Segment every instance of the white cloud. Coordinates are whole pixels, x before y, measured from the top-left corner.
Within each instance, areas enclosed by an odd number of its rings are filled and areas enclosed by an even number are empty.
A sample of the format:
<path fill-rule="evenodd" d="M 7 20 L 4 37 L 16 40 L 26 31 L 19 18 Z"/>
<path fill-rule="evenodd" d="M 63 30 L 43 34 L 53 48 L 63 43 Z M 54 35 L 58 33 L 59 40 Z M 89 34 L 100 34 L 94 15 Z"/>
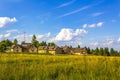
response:
<path fill-rule="evenodd" d="M 97 22 L 97 27 L 102 27 L 103 26 L 103 22 L 99 22 L 98 24 Z"/>
<path fill-rule="evenodd" d="M 6 38 L 11 36 L 11 33 L 8 33 L 3 36 Z"/>
<path fill-rule="evenodd" d="M 46 40 L 49 36 L 50 38 L 51 33 L 50 32 L 42 35 L 40 34 L 36 35 L 36 36 L 39 41 L 44 40 Z"/>
<path fill-rule="evenodd" d="M 92 24 L 87 26 L 90 28 L 95 28 L 96 26 L 96 24 Z"/>
<path fill-rule="evenodd" d="M 99 43 L 97 42 L 93 42 L 89 44 L 92 46 L 96 46 L 95 47 L 99 45 Z"/>
<path fill-rule="evenodd" d="M 102 41 L 101 39 L 101 41 L 91 42 L 90 45 L 92 47 L 111 47 L 115 44 L 115 40 L 111 38 L 112 39 L 107 39 Z"/>
<path fill-rule="evenodd" d="M 60 18 L 74 14 L 82 11 L 87 9 L 91 7 L 90 5 L 86 6 L 85 6 L 76 10 L 66 13 L 58 17 L 59 18 Z"/>
<path fill-rule="evenodd" d="M 36 37 L 38 41 L 47 41 L 51 34 L 50 31 L 49 33 L 43 34 L 36 34 Z M 24 41 L 24 34 L 20 34 L 18 35 L 13 37 L 13 38 L 18 40 L 19 42 Z M 33 34 L 28 34 L 30 35 L 26 34 L 25 37 L 25 41 L 27 42 L 31 42 Z"/>
<path fill-rule="evenodd" d="M 84 24 L 83 27 L 84 28 L 91 28 L 102 27 L 104 23 L 102 22 L 97 22 L 99 23 L 88 24 Z"/>
<path fill-rule="evenodd" d="M 94 17 L 99 16 L 103 14 L 102 12 L 96 12 L 98 13 L 93 13 L 92 16 Z"/>
<path fill-rule="evenodd" d="M 78 29 L 74 30 L 69 28 L 65 28 L 61 29 L 61 30 L 57 35 L 54 39 L 53 37 L 53 40 L 58 41 L 68 41 L 78 38 L 84 37 L 87 33 L 87 31 L 83 29 Z"/>
<path fill-rule="evenodd" d="M 7 24 L 16 22 L 17 21 L 15 17 L 14 18 L 4 17 L 0 17 L 0 28 L 2 28 L 6 26 Z"/>
<path fill-rule="evenodd" d="M 57 8 L 60 8 L 70 5 L 76 1 L 77 0 L 71 0 L 71 1 L 64 3 L 58 6 Z"/>
<path fill-rule="evenodd" d="M 1 34 L 0 37 L 0 39 L 2 39 L 4 35 Z"/>
<path fill-rule="evenodd" d="M 119 44 L 120 42 L 120 37 L 118 40 Z"/>
<path fill-rule="evenodd" d="M 0 34 L 0 40 L 1 40 L 5 39 L 10 38 L 11 34 L 12 33 L 8 33 L 4 34 Z"/>
<path fill-rule="evenodd" d="M 83 28 L 87 28 L 87 26 L 89 25 L 85 24 L 84 23 Z"/>
<path fill-rule="evenodd" d="M 16 29 L 13 29 L 5 31 L 8 33 L 17 32 L 17 33 L 20 32 Z"/>
<path fill-rule="evenodd" d="M 114 43 L 114 39 L 107 39 L 103 44 L 103 46 L 110 46 Z"/>

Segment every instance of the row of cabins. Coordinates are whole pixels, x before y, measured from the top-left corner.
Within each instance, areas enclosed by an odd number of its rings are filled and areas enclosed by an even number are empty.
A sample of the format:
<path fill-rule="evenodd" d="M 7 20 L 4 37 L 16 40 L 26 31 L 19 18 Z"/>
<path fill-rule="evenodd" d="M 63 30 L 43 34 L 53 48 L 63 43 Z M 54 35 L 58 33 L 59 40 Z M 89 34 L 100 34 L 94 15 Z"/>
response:
<path fill-rule="evenodd" d="M 38 48 L 33 45 L 29 43 L 24 43 L 26 44 L 20 44 L 22 45 L 17 44 L 12 46 L 11 51 L 12 52 L 18 53 L 19 51 L 19 53 L 23 52 L 36 53 L 44 53 L 57 54 L 74 54 L 81 55 L 86 54 L 86 49 L 84 48 L 71 48 L 67 46 L 62 47 L 54 46 L 39 46 Z"/>

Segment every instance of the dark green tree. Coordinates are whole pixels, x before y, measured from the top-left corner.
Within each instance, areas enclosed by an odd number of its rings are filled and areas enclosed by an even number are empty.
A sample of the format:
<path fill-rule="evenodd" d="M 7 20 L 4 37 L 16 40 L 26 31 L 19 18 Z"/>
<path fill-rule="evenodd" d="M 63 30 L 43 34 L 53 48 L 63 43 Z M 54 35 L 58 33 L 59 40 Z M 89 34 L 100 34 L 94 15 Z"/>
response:
<path fill-rule="evenodd" d="M 25 44 L 25 41 L 22 41 L 21 44 Z"/>
<path fill-rule="evenodd" d="M 107 46 L 105 49 L 104 47 L 104 54 L 102 55 L 107 56 L 105 55 L 109 56 L 110 54 L 109 55 L 109 50 Z"/>
<path fill-rule="evenodd" d="M 47 45 L 46 41 L 43 41 L 39 43 L 39 46 L 47 46 Z"/>
<path fill-rule="evenodd" d="M 33 44 L 31 45 L 35 45 L 37 48 L 39 45 L 39 41 L 38 43 L 37 39 L 35 35 L 33 35 L 31 43 Z"/>
<path fill-rule="evenodd" d="M 55 46 L 57 45 L 53 42 L 49 42 L 48 45 L 49 46 Z"/>
<path fill-rule="evenodd" d="M 94 55 L 98 55 L 99 54 L 99 50 L 100 49 L 96 48 L 94 54 Z"/>
<path fill-rule="evenodd" d="M 110 51 L 110 55 L 113 56 L 114 56 L 115 52 L 113 48 L 111 48 Z"/>
<path fill-rule="evenodd" d="M 13 44 L 18 44 L 18 43 L 17 39 L 14 39 Z"/>
<path fill-rule="evenodd" d="M 99 55 L 103 55 L 104 53 L 104 49 L 102 48 L 100 48 Z"/>
<path fill-rule="evenodd" d="M 6 41 L 5 39 L 5 43 L 7 47 L 11 47 L 13 43 L 11 43 L 13 42 L 7 39 Z"/>
<path fill-rule="evenodd" d="M 5 43 L 6 42 L 1 41 L 0 44 L 0 52 L 5 52 L 5 50 L 7 50 Z"/>
<path fill-rule="evenodd" d="M 91 51 L 89 47 L 85 49 L 87 49 L 87 54 L 91 54 Z"/>
<path fill-rule="evenodd" d="M 11 41 L 7 39 L 8 40 L 4 40 L 0 42 L 0 52 L 5 52 L 5 51 L 10 49 L 12 45 L 12 42 Z"/>
<path fill-rule="evenodd" d="M 77 48 L 80 48 L 80 46 L 79 44 Z"/>

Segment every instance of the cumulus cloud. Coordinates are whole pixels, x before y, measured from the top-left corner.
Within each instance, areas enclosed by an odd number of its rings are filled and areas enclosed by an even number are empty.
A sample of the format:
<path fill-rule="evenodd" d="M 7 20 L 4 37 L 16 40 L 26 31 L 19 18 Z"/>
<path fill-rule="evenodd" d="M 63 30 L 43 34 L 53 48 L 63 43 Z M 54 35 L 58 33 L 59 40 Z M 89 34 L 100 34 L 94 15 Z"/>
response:
<path fill-rule="evenodd" d="M 56 41 L 69 41 L 77 38 L 81 38 L 85 36 L 87 33 L 87 31 L 83 29 L 78 29 L 74 30 L 69 28 L 65 28 L 61 29 L 61 30 L 56 36 L 54 39 Z"/>
<path fill-rule="evenodd" d="M 84 28 L 91 28 L 102 27 L 104 23 L 102 22 L 97 22 L 99 23 L 88 24 L 84 24 L 83 27 Z"/>
<path fill-rule="evenodd" d="M 13 23 L 17 21 L 15 17 L 11 18 L 7 17 L 0 17 L 0 28 L 2 28 L 6 26 L 8 24 Z"/>

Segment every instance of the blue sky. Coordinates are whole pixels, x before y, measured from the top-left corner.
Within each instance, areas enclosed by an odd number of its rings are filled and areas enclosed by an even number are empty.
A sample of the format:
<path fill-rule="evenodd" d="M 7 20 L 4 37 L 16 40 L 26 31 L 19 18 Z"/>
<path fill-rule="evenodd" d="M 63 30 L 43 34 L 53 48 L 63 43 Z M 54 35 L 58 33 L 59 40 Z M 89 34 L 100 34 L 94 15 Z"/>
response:
<path fill-rule="evenodd" d="M 79 43 L 82 47 L 87 46 L 88 46 L 92 48 L 99 47 L 112 47 L 116 49 L 119 49 L 120 45 L 120 0 L 0 0 L 0 40 L 7 39 L 14 40 L 16 37 L 20 43 L 22 41 L 24 40 L 24 32 L 26 32 L 26 42 L 30 42 L 31 40 L 32 35 L 34 34 L 36 35 L 38 40 L 41 41 L 54 42 L 58 45 L 60 46 L 65 45 L 70 45 L 77 46 Z"/>

